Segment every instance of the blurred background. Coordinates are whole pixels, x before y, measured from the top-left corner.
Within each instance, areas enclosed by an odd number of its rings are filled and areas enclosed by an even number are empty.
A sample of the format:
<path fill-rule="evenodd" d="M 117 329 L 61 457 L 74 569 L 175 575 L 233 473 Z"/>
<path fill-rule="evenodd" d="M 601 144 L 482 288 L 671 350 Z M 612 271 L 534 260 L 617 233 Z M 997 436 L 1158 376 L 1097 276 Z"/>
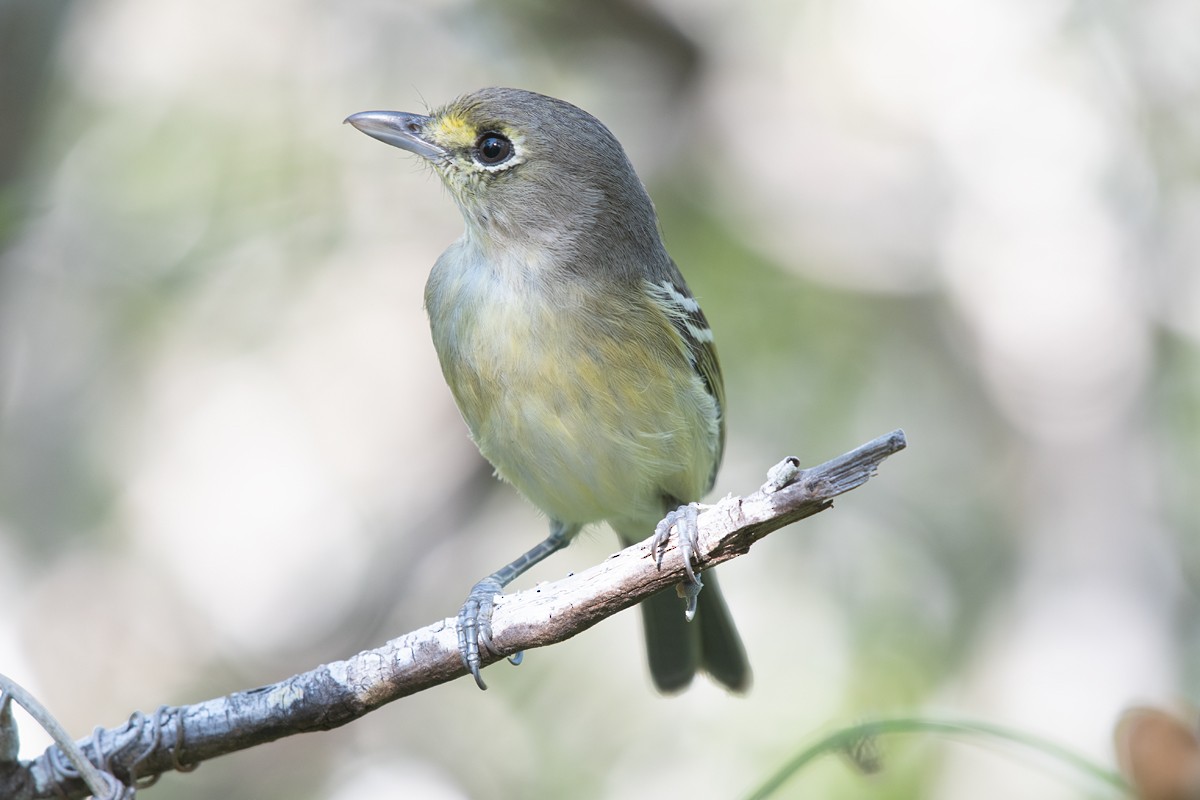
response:
<path fill-rule="evenodd" d="M 835 509 L 770 537 L 721 573 L 756 672 L 750 695 L 731 698 L 702 680 L 681 697 L 656 697 L 645 670 L 637 614 L 625 613 L 566 643 L 488 670 L 486 695 L 464 679 L 394 704 L 336 732 L 297 737 L 207 763 L 146 792 L 155 798 L 735 797 L 747 793 L 816 736 L 879 714 L 923 714 L 984 720 L 1045 737 L 1110 766 L 1115 719 L 1134 701 L 1186 707 L 1200 686 L 1200 6 L 1185 0 L 1116 3 L 842 0 L 838 2 L 349 0 L 341 3 L 6 0 L 0 17 L 0 669 L 33 690 L 78 737 L 164 703 L 184 704 L 279 680 L 455 613 L 472 583 L 544 536 L 545 521 L 489 472 L 469 441 L 436 364 L 420 300 L 429 266 L 462 229 L 453 202 L 417 160 L 340 124 L 349 113 L 378 108 L 420 111 L 483 85 L 517 85 L 565 98 L 601 117 L 623 142 L 660 210 L 666 240 L 715 327 L 727 383 L 729 444 L 714 496 L 752 491 L 785 454 L 811 466 L 899 426 L 911 445 Z M 832 757 L 795 776 L 779 796 L 831 798 L 1092 798 L 1112 795 L 1047 759 L 1009 748 L 909 737 L 881 741 L 884 771 L 867 778 Z M 520 580 L 519 589 L 587 567 L 617 548 L 601 528 Z M 38 755 L 49 740 L 22 716 L 23 757 Z"/>

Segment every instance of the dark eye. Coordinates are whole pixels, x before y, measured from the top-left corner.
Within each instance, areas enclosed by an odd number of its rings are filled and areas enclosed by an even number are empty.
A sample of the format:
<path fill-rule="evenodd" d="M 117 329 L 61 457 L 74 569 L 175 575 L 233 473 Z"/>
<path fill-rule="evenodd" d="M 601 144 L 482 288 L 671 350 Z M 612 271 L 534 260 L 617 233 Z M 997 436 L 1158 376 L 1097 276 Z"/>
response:
<path fill-rule="evenodd" d="M 506 160 L 512 155 L 513 149 L 512 143 L 505 137 L 496 133 L 486 133 L 477 140 L 475 146 L 475 155 L 478 162 L 486 166 L 491 166 L 499 164 Z"/>

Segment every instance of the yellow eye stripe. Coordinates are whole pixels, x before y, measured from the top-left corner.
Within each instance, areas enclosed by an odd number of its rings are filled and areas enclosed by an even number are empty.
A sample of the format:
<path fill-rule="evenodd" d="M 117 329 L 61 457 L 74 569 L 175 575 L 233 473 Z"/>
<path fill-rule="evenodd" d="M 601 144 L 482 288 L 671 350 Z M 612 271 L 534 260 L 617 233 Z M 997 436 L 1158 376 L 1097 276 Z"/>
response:
<path fill-rule="evenodd" d="M 431 137 L 440 144 L 449 148 L 468 148 L 473 146 L 478 135 L 475 126 L 459 113 L 450 112 L 435 118 Z"/>

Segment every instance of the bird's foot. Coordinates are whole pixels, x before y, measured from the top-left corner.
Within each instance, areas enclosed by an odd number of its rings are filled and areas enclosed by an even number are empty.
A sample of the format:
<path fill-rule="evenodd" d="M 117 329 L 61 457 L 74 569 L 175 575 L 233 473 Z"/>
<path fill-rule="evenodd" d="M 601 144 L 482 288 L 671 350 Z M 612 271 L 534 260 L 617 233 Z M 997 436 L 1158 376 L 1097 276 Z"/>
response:
<path fill-rule="evenodd" d="M 684 560 L 687 580 L 679 586 L 680 595 L 686 600 L 685 616 L 690 621 L 695 615 L 698 595 L 703 586 L 699 572 L 695 570 L 695 562 L 698 549 L 698 517 L 700 507 L 698 503 L 689 503 L 669 512 L 656 526 L 651 545 L 657 566 L 661 568 L 662 560 L 669 542 L 672 527 L 676 530 L 679 549 Z"/>
<path fill-rule="evenodd" d="M 457 617 L 457 631 L 458 645 L 463 663 L 481 690 L 487 688 L 480 674 L 483 652 L 496 656 L 505 655 L 493 645 L 491 622 L 496 598 L 507 584 L 552 553 L 564 547 L 579 530 L 579 526 L 552 521 L 550 536 L 513 561 L 475 584 L 471 590 Z M 522 661 L 522 652 L 508 654 L 508 660 L 515 665 Z"/>
<path fill-rule="evenodd" d="M 698 597 L 704 586 L 702 581 L 700 572 L 695 572 L 693 580 L 686 581 L 682 582 L 676 586 L 677 593 L 685 602 L 685 619 L 690 622 L 694 619 L 697 609 Z"/>
<path fill-rule="evenodd" d="M 502 591 L 502 584 L 490 576 L 480 581 L 473 586 L 457 617 L 457 630 L 458 646 L 464 666 L 469 670 L 479 688 L 483 690 L 488 689 L 479 672 L 482 665 L 481 647 L 492 655 L 502 655 L 492 644 L 491 620 L 494 608 L 495 597 Z M 520 663 L 520 653 L 513 656 L 513 663 Z"/>

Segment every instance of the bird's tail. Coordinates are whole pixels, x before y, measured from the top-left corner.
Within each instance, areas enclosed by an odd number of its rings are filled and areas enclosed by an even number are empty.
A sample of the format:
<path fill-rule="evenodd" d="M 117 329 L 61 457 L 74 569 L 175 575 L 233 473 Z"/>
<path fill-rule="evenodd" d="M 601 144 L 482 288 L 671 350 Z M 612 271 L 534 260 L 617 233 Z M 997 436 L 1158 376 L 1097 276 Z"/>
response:
<path fill-rule="evenodd" d="M 675 693 L 687 687 L 697 671 L 702 671 L 733 692 L 744 692 L 750 685 L 751 672 L 741 640 L 720 590 L 713 570 L 706 570 L 702 577 L 704 587 L 699 595 L 696 617 L 689 623 L 684 616 L 684 602 L 672 587 L 645 600 L 641 605 L 650 671 L 656 687 L 663 693 Z"/>

